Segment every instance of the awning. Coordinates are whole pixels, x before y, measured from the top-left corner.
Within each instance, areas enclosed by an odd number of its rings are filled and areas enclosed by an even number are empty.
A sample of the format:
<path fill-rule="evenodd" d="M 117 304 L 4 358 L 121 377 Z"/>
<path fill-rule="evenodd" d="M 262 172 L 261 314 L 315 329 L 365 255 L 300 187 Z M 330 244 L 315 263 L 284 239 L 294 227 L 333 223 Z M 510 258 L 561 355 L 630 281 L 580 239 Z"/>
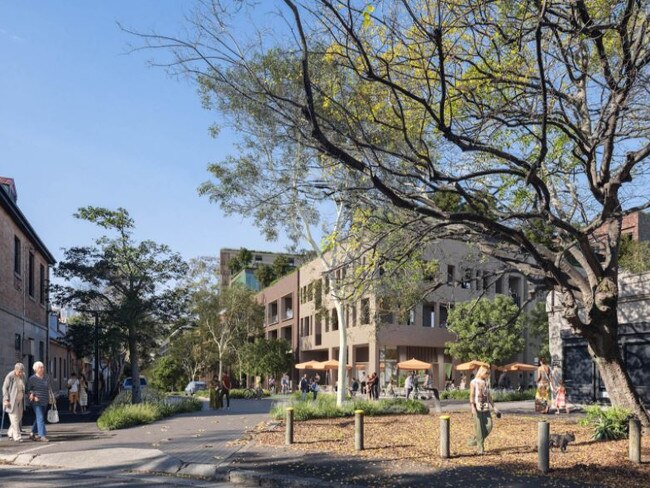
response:
<path fill-rule="evenodd" d="M 511 363 L 506 365 L 501 368 L 502 371 L 511 372 L 527 371 L 528 372 L 536 371 L 538 367 L 537 366 L 528 364 L 515 362 L 516 363 Z"/>
<path fill-rule="evenodd" d="M 295 368 L 301 370 L 321 370 L 326 369 L 323 367 L 323 363 L 316 361 L 311 360 L 313 361 L 308 361 L 303 363 L 299 363 L 295 365 Z"/>

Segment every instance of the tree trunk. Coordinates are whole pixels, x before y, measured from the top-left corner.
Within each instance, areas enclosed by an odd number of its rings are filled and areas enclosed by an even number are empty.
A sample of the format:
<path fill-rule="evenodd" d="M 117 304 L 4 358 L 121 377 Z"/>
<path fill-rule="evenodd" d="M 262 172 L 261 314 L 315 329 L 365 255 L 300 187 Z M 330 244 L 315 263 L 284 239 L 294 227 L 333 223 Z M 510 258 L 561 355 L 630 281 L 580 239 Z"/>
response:
<path fill-rule="evenodd" d="M 339 327 L 339 363 L 337 379 L 337 393 L 336 398 L 337 402 L 337 406 L 342 406 L 346 398 L 347 386 L 347 324 L 345 318 L 343 302 L 335 297 L 334 301 L 338 319 Z"/>
<path fill-rule="evenodd" d="M 609 319 L 609 324 L 591 329 L 595 324 L 591 325 L 589 331 L 583 334 L 589 345 L 589 351 L 597 366 L 609 396 L 612 405 L 623 407 L 631 411 L 642 423 L 646 427 L 650 426 L 650 418 L 642 405 L 623 361 L 618 341 L 618 324 L 616 323 L 612 326 L 611 322 L 618 320 L 614 317 Z"/>
<path fill-rule="evenodd" d="M 132 389 L 132 403 L 134 404 L 141 403 L 140 371 L 139 370 L 139 356 L 138 345 L 134 330 L 129 330 L 129 354 L 131 365 Z"/>

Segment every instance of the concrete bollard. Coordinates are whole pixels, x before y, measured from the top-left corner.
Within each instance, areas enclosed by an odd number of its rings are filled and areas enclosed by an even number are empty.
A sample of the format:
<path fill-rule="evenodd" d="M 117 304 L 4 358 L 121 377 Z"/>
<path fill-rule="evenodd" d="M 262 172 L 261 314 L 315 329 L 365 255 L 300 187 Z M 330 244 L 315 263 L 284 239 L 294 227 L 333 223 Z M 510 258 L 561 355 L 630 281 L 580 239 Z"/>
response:
<path fill-rule="evenodd" d="M 293 427 L 294 427 L 293 423 L 294 417 L 294 410 L 291 406 L 286 409 L 286 418 L 285 441 L 285 445 L 289 445 L 293 444 L 294 440 L 294 436 L 293 435 L 294 431 Z"/>
<path fill-rule="evenodd" d="M 629 424 L 629 459 L 633 462 L 639 464 L 641 463 L 641 425 L 639 419 L 630 419 Z"/>
<path fill-rule="evenodd" d="M 549 444 L 550 426 L 548 422 L 544 421 L 540 421 L 538 424 L 538 467 L 541 472 L 546 473 L 549 471 Z"/>
<path fill-rule="evenodd" d="M 450 458 L 450 416 L 446 415 L 440 417 L 440 457 L 444 459 Z"/>
<path fill-rule="evenodd" d="M 364 449 L 364 410 L 355 410 L 355 450 L 359 451 Z"/>

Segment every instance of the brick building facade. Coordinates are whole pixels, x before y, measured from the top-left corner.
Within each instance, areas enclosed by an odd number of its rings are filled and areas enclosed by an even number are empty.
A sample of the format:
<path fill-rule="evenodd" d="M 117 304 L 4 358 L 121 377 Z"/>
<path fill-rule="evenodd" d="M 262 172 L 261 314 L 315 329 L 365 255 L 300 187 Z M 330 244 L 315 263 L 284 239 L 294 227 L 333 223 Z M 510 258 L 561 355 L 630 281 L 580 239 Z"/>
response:
<path fill-rule="evenodd" d="M 0 348 L 0 370 L 3 374 L 11 370 L 16 362 L 22 362 L 29 371 L 36 360 L 47 362 L 48 336 L 48 292 L 50 267 L 56 262 L 17 205 L 17 194 L 13 180 L 8 178 L 0 178 Z"/>

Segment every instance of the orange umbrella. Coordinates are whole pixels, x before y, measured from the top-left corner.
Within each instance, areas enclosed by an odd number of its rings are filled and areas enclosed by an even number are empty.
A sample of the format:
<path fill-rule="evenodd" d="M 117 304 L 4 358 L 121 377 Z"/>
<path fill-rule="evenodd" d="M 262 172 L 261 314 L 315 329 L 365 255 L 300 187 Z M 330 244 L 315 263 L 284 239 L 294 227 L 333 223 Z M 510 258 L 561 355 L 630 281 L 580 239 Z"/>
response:
<path fill-rule="evenodd" d="M 397 368 L 399 369 L 416 371 L 419 370 L 426 370 L 432 368 L 432 364 L 418 360 L 413 358 L 413 359 L 397 363 Z"/>
<path fill-rule="evenodd" d="M 506 365 L 500 369 L 507 372 L 513 372 L 526 371 L 531 372 L 537 370 L 537 366 L 518 362 L 514 362 Z"/>
<path fill-rule="evenodd" d="M 323 370 L 323 363 L 316 361 L 311 360 L 313 361 L 308 361 L 303 363 L 299 363 L 295 365 L 295 368 L 301 370 L 311 369 L 312 370 Z"/>
<path fill-rule="evenodd" d="M 331 359 L 326 361 L 319 363 L 322 368 L 322 369 L 329 370 L 338 370 L 339 366 L 339 361 L 335 359 Z M 346 369 L 347 369 L 349 370 L 353 368 L 349 365 L 348 366 L 347 364 Z"/>
<path fill-rule="evenodd" d="M 459 371 L 466 371 L 475 370 L 483 366 L 489 368 L 496 369 L 496 365 L 491 367 L 488 363 L 481 361 L 473 360 L 468 362 L 459 364 L 455 366 L 455 369 Z"/>

